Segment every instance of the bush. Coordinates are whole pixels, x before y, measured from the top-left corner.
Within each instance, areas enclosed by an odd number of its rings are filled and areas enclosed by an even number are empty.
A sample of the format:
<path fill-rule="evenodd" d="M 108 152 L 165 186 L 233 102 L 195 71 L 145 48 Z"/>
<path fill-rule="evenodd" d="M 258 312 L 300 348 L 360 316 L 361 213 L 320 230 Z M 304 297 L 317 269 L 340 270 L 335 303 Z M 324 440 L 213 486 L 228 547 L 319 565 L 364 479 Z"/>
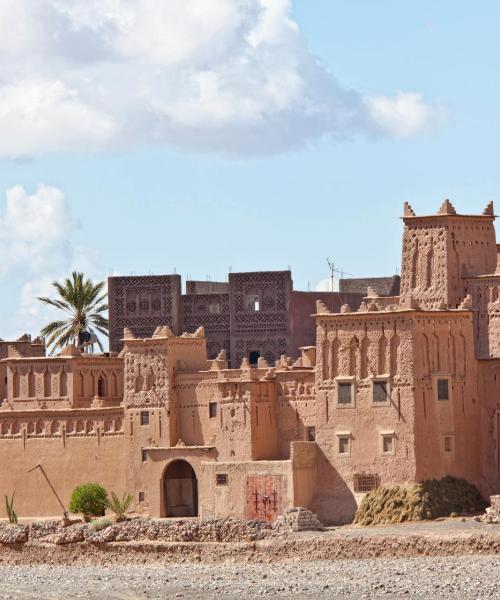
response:
<path fill-rule="evenodd" d="M 69 508 L 71 513 L 82 513 L 87 522 L 92 517 L 97 517 L 104 516 L 108 501 L 107 492 L 101 485 L 94 483 L 86 483 L 75 488 L 72 494 Z"/>
<path fill-rule="evenodd" d="M 89 528 L 93 531 L 97 532 L 107 528 L 111 526 L 113 522 L 108 518 L 105 517 L 93 520 L 89 523 Z"/>
<path fill-rule="evenodd" d="M 381 487 L 367 494 L 357 511 L 354 523 L 361 525 L 370 525 L 400 523 L 406 521 L 416 521 L 449 516 L 454 513 L 458 514 L 465 513 L 481 512 L 485 509 L 486 504 L 475 486 L 462 479 L 448 476 L 440 480 L 431 480 L 408 487 Z"/>

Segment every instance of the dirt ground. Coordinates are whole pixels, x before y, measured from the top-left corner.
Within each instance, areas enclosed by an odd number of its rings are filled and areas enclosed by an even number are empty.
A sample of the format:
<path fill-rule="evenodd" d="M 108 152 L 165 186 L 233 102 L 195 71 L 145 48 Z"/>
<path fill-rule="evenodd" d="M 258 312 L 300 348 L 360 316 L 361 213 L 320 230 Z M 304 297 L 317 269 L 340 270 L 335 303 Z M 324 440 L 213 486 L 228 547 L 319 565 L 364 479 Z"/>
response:
<path fill-rule="evenodd" d="M 78 598 L 124 600 L 150 600 L 161 598 L 211 599 L 220 597 L 242 600 L 264 596 L 295 599 L 304 598 L 472 598 L 479 599 L 500 597 L 500 526 L 457 520 L 365 528 L 349 526 L 329 529 L 324 532 L 289 533 L 255 542 L 214 542 L 192 543 L 139 542 L 83 543 L 59 545 L 36 542 L 0 546 L 0 598 L 58 600 Z"/>

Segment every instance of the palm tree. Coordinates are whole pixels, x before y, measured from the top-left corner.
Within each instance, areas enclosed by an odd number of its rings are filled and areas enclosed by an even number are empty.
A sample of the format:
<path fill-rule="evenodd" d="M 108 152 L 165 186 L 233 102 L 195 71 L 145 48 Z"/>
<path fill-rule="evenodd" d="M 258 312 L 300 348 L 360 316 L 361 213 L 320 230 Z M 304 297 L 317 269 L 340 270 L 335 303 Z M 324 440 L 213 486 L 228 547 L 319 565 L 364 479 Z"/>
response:
<path fill-rule="evenodd" d="M 84 274 L 76 271 L 72 273 L 71 279 L 67 278 L 61 283 L 56 281 L 51 282 L 58 294 L 58 298 L 54 299 L 43 297 L 37 298 L 42 302 L 65 312 L 68 317 L 64 320 L 57 320 L 48 324 L 42 329 L 41 334 L 46 337 L 47 343 L 53 353 L 71 343 L 80 346 L 84 342 L 83 334 L 87 332 L 93 334 L 98 332 L 106 336 L 109 334 L 109 321 L 103 314 L 109 309 L 106 300 L 108 294 L 104 290 L 105 282 L 95 283 L 89 279 L 84 280 Z M 98 337 L 97 342 L 101 351 L 104 349 Z"/>

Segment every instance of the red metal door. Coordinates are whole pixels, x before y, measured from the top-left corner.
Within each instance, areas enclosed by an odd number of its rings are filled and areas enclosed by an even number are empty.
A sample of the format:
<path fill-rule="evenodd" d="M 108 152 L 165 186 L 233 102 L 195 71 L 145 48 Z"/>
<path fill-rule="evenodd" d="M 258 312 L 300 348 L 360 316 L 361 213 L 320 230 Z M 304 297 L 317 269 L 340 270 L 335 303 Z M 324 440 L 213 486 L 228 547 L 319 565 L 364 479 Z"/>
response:
<path fill-rule="evenodd" d="M 252 476 L 247 478 L 247 517 L 251 519 L 256 519 L 270 522 L 274 522 L 283 512 L 283 476 Z"/>

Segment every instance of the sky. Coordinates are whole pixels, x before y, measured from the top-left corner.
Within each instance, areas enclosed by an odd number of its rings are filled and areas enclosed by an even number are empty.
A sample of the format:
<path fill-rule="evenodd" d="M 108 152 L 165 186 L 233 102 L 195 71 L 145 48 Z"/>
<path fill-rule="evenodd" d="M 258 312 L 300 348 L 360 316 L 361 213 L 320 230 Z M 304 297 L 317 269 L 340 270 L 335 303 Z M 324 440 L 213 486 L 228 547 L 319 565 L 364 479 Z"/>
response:
<path fill-rule="evenodd" d="M 292 269 L 295 289 L 319 289 L 328 275 L 327 256 L 345 273 L 358 277 L 391 275 L 399 271 L 402 203 L 409 200 L 417 214 L 435 213 L 444 199 L 450 197 L 459 212 L 480 214 L 490 199 L 500 201 L 500 174 L 498 163 L 500 87 L 500 5 L 492 0 L 473 5 L 461 0 L 376 0 L 149 0 L 0 0 L 0 219 L 0 338 L 9 339 L 27 332 L 36 334 L 50 316 L 35 298 L 50 293 L 51 282 L 77 269 L 98 280 L 113 274 L 179 273 L 194 279 L 224 280 L 228 271 Z"/>

